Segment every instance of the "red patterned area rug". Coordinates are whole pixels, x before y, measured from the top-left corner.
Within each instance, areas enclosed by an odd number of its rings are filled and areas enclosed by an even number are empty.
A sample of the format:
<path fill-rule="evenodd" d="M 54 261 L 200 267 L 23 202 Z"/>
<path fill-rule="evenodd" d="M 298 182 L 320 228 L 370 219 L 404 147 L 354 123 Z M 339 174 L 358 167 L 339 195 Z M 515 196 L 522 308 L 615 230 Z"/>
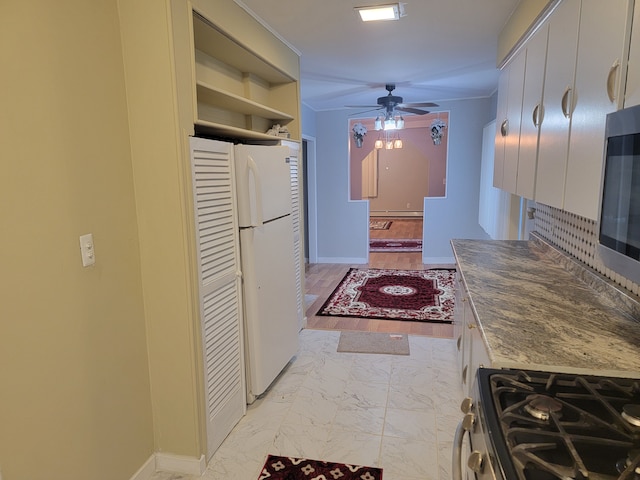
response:
<path fill-rule="evenodd" d="M 370 239 L 370 252 L 422 252 L 422 239 Z"/>
<path fill-rule="evenodd" d="M 298 458 L 270 455 L 268 456 L 258 480 L 317 480 L 321 479 L 360 480 L 382 480 L 382 469 L 380 468 L 320 461 Z"/>
<path fill-rule="evenodd" d="M 452 324 L 455 297 L 454 284 L 455 269 L 409 270 L 369 269 L 351 269 L 316 315 L 416 321 Z"/>

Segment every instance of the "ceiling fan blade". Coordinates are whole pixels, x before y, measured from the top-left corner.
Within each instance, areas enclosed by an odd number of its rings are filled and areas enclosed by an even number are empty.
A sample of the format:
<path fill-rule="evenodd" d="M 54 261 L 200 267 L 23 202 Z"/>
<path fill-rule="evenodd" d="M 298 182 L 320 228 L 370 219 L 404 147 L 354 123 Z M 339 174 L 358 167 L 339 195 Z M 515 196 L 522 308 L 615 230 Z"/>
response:
<path fill-rule="evenodd" d="M 399 107 L 419 107 L 417 108 L 424 107 L 438 107 L 439 105 L 435 103 L 429 102 L 421 102 L 423 103 L 417 102 L 419 103 L 404 103 L 399 105 Z"/>
<path fill-rule="evenodd" d="M 397 110 L 418 115 L 422 115 L 430 113 L 429 111 L 416 109 L 415 108 L 405 107 L 396 107 L 396 111 Z"/>
<path fill-rule="evenodd" d="M 354 113 L 348 115 L 350 116 L 354 116 L 366 113 L 377 110 L 379 110 L 379 108 L 375 108 L 373 109 L 367 110 Z M 353 108 L 355 107 L 350 107 Z"/>

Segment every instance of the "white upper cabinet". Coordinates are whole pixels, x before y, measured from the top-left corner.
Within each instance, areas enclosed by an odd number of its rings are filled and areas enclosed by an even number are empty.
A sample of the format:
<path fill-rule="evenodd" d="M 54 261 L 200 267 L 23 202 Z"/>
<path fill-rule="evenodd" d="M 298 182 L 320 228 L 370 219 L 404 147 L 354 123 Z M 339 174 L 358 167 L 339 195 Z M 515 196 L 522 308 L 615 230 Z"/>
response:
<path fill-rule="evenodd" d="M 505 139 L 508 130 L 507 111 L 509 76 L 509 66 L 506 66 L 501 72 L 499 77 L 496 120 L 497 120 L 497 127 L 495 133 L 495 147 L 494 158 L 493 185 L 497 188 L 503 189 L 505 147 Z"/>
<path fill-rule="evenodd" d="M 574 91 L 572 95 L 571 130 L 566 174 L 564 210 L 595 220 L 598 216 L 600 189 L 604 149 L 606 115 L 622 107 L 627 63 L 628 41 L 632 14 L 629 0 L 583 0 L 580 18 L 580 30 Z"/>
<path fill-rule="evenodd" d="M 580 14 L 580 0 L 564 0 L 553 13 L 549 21 L 549 34 L 544 89 L 544 116 L 541 124 L 536 179 L 535 201 L 562 209 L 569 138 L 571 104 L 574 94 L 573 89 Z"/>
<path fill-rule="evenodd" d="M 518 160 L 518 168 L 516 194 L 527 199 L 534 199 L 540 125 L 544 117 L 543 98 L 543 91 L 547 50 L 548 30 L 548 25 L 543 25 L 526 44 L 526 70 L 522 106 L 522 118 L 520 130 L 520 144 Z"/>
<path fill-rule="evenodd" d="M 543 101 L 543 114 L 540 130 L 534 200 L 591 219 L 597 219 L 604 144 L 604 128 L 607 114 L 621 107 L 625 83 L 632 6 L 630 0 L 613 0 L 605 2 L 597 0 L 563 0 L 552 14 L 548 22 L 549 31 Z"/>
<path fill-rule="evenodd" d="M 626 84 L 624 106 L 626 108 L 640 104 L 640 28 L 634 28 L 631 33 L 627 80 Z M 633 21 L 633 25 L 637 26 L 640 25 L 640 1 L 635 3 Z"/>
<path fill-rule="evenodd" d="M 512 193 L 516 193 L 516 186 L 518 170 L 518 158 L 523 88 L 524 84 L 526 53 L 524 51 L 512 60 L 510 64 L 505 67 L 501 73 L 499 82 L 498 117 L 499 124 L 496 131 L 494 170 L 494 186 Z"/>

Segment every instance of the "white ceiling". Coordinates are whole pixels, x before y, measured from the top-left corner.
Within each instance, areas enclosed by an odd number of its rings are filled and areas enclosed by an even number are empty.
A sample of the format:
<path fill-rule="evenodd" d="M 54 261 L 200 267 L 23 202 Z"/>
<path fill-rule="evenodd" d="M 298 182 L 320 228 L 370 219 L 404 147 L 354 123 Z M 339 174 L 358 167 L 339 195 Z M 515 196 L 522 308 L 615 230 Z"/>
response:
<path fill-rule="evenodd" d="M 401 20 L 363 24 L 353 7 L 385 3 L 384 0 L 235 0 L 260 18 L 301 54 L 301 94 L 303 102 L 316 111 L 342 108 L 346 105 L 376 105 L 377 97 L 385 95 L 385 83 L 396 83 L 394 94 L 403 97 L 405 102 L 433 102 L 490 96 L 497 87 L 498 72 L 496 68 L 498 35 L 520 0 L 404 0 L 406 15 Z"/>

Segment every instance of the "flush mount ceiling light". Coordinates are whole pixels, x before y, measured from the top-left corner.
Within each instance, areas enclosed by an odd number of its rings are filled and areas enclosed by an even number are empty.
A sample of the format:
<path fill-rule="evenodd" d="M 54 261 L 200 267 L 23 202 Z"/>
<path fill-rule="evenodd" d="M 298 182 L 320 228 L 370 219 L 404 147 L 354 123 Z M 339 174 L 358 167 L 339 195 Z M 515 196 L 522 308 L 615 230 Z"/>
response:
<path fill-rule="evenodd" d="M 403 3 L 394 3 L 392 4 L 379 5 L 371 6 L 355 7 L 355 9 L 359 14 L 363 22 L 387 20 L 397 20 L 403 16 L 405 16 L 404 5 Z"/>

